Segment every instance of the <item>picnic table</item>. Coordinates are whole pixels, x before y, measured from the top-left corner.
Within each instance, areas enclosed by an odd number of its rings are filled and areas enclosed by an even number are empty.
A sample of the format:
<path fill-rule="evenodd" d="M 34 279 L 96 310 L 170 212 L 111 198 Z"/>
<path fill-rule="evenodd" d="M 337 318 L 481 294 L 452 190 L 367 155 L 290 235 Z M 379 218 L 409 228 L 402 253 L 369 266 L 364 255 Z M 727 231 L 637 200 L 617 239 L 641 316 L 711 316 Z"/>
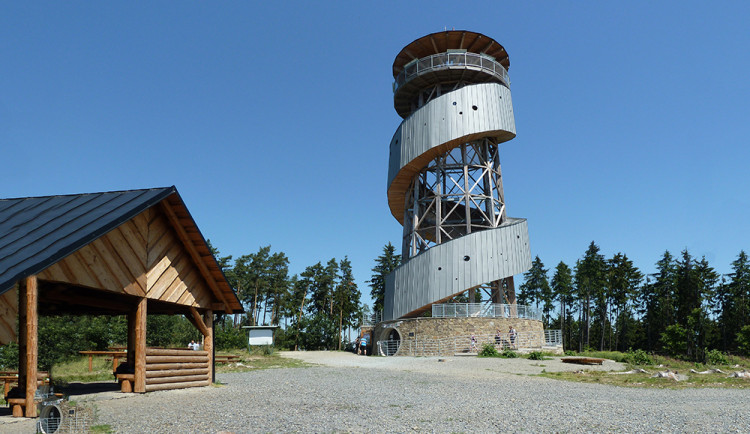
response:
<path fill-rule="evenodd" d="M 89 372 L 92 372 L 93 368 L 93 356 L 97 355 L 101 355 L 110 356 L 113 358 L 113 372 L 116 371 L 117 367 L 119 363 L 119 358 L 126 357 L 127 353 L 126 351 L 79 351 L 79 353 L 83 355 L 87 355 L 89 359 Z"/>
<path fill-rule="evenodd" d="M 10 386 L 18 381 L 18 371 L 13 370 L 11 371 L 0 371 L 0 381 L 4 382 L 3 392 L 3 396 L 6 398 L 10 390 Z M 49 373 L 45 371 L 37 372 L 37 379 L 42 385 L 49 384 Z"/>

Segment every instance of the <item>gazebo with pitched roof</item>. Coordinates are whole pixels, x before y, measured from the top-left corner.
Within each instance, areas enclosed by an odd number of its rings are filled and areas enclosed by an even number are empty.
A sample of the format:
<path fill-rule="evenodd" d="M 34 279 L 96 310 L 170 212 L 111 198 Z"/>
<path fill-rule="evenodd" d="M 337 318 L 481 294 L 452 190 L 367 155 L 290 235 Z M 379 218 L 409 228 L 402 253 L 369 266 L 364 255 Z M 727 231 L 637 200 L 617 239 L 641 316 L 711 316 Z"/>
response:
<path fill-rule="evenodd" d="M 142 393 L 153 390 L 209 385 L 213 374 L 213 313 L 241 313 L 242 305 L 228 283 L 177 190 L 173 187 L 86 194 L 0 199 L 0 343 L 5 344 L 17 340 L 19 345 L 19 387 L 26 417 L 36 417 L 34 401 L 37 385 L 37 327 L 39 314 L 71 314 L 126 315 L 128 320 L 127 365 L 132 373 L 117 375 L 125 384 L 122 389 Z M 200 352 L 184 350 L 155 350 L 146 348 L 146 313 L 185 315 L 204 336 L 204 350 Z"/>

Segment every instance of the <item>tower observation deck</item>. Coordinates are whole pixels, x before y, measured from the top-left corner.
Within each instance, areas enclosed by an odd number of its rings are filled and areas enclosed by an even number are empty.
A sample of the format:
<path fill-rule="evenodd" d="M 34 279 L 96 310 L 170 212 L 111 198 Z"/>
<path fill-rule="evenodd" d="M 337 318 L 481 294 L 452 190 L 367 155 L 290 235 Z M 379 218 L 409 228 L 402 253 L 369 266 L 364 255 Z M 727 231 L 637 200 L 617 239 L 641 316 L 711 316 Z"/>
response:
<path fill-rule="evenodd" d="M 486 291 L 492 303 L 516 305 L 513 275 L 528 271 L 531 263 L 526 219 L 507 217 L 500 161 L 500 144 L 513 139 L 516 134 L 508 71 L 510 64 L 508 55 L 503 46 L 485 35 L 468 31 L 444 31 L 421 37 L 403 48 L 393 63 L 394 108 L 403 120 L 391 140 L 387 192 L 391 213 L 403 226 L 402 265 L 387 277 L 383 319 L 388 320 L 418 316 L 433 306 L 467 292 L 472 303 L 476 289 Z"/>

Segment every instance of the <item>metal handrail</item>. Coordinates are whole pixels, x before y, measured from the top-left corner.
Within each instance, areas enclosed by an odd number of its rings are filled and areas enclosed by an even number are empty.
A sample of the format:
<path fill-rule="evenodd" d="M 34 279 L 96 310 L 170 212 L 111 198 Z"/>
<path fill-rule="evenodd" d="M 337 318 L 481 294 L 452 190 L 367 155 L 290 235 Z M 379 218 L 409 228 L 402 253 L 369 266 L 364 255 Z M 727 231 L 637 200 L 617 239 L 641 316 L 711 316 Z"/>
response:
<path fill-rule="evenodd" d="M 377 312 L 369 314 L 362 315 L 360 326 L 373 326 L 377 324 L 382 321 L 382 310 L 381 312 Z"/>
<path fill-rule="evenodd" d="M 550 347 L 563 347 L 562 335 L 562 331 L 558 329 L 559 330 L 544 330 L 545 334 L 545 346 Z"/>
<path fill-rule="evenodd" d="M 395 94 L 401 86 L 418 76 L 435 70 L 455 68 L 466 68 L 464 67 L 477 68 L 486 71 L 497 77 L 506 87 L 510 87 L 510 79 L 507 71 L 505 67 L 497 61 L 485 56 L 474 53 L 467 52 L 465 53 L 441 53 L 421 58 L 405 66 L 394 81 L 393 90 Z"/>
<path fill-rule="evenodd" d="M 531 319 L 541 321 L 542 319 L 542 311 L 532 306 L 517 304 L 494 304 L 472 303 L 447 303 L 443 304 L 432 304 L 432 317 L 444 318 L 465 317 L 490 317 Z"/>

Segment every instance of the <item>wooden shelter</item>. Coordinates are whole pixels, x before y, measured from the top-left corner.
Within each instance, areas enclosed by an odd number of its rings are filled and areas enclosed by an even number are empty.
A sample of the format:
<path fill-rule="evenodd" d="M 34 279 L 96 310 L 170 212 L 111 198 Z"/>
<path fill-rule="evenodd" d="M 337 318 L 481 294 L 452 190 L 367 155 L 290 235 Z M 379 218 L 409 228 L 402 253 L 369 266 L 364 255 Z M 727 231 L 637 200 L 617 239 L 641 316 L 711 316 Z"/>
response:
<path fill-rule="evenodd" d="M 213 313 L 241 313 L 243 309 L 176 189 L 176 187 L 70 195 L 6 199 L 0 200 L 0 343 L 19 342 L 19 395 L 15 400 L 29 418 L 37 416 L 34 401 L 37 384 L 37 328 L 39 314 L 71 314 L 126 315 L 128 322 L 127 360 L 117 371 L 123 390 L 136 392 L 208 385 L 213 377 Z M 146 349 L 146 319 L 149 314 L 184 314 L 204 336 L 204 351 Z"/>

